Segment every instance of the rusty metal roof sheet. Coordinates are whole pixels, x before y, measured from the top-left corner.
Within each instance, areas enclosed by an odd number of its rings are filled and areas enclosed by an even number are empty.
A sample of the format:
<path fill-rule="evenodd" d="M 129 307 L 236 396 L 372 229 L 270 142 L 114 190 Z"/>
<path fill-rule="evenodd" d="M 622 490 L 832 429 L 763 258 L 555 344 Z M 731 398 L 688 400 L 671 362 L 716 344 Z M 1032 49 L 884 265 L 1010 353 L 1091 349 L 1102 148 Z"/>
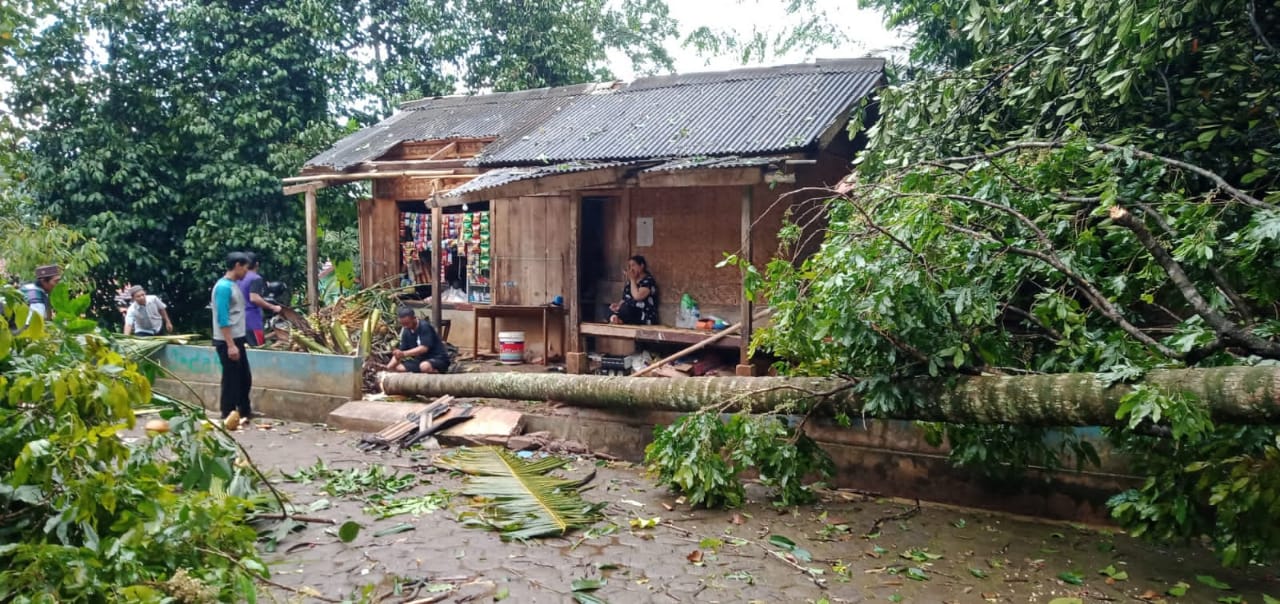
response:
<path fill-rule="evenodd" d="M 342 171 L 363 162 L 373 160 L 385 154 L 399 143 L 457 138 L 485 138 L 498 137 L 554 114 L 575 97 L 612 84 L 584 84 L 570 86 L 474 96 L 456 96 L 425 99 L 402 104 L 401 110 L 384 120 L 341 139 L 330 148 L 307 162 L 307 167 L 324 167 Z"/>
<path fill-rule="evenodd" d="M 473 163 L 480 166 L 522 165 L 580 160 L 625 160 L 657 157 L 747 155 L 800 150 L 813 145 L 827 128 L 845 121 L 851 108 L 879 84 L 885 63 L 880 59 L 859 59 L 713 73 L 649 77 L 606 93 L 582 96 L 547 118 L 506 134 L 488 146 Z"/>

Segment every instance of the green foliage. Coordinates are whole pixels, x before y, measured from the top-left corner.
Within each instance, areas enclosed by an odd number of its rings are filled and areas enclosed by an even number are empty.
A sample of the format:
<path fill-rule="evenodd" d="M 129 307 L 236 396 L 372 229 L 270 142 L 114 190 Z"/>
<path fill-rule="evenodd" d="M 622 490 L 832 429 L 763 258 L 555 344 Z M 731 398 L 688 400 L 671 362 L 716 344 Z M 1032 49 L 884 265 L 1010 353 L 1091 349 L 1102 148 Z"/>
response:
<path fill-rule="evenodd" d="M 827 203 L 827 225 L 795 223 L 782 231 L 792 250 L 820 232 L 818 252 L 802 261 L 776 260 L 768 266 L 759 293 L 776 311 L 753 343 L 788 360 L 783 369 L 798 374 L 856 376 L 870 417 L 890 410 L 909 413 L 913 403 L 895 385 L 913 376 L 1093 372 L 1106 382 L 1132 381 L 1153 367 L 1271 363 L 1276 359 L 1274 308 L 1280 299 L 1274 276 L 1280 233 L 1280 56 L 1275 47 L 1280 5 L 1247 1 L 1155 3 L 872 0 L 863 3 L 884 10 L 890 25 L 912 28 L 911 64 L 895 71 L 895 82 L 857 112 L 852 127 L 866 136 L 856 187 Z M 1173 392 L 1138 390 L 1123 401 L 1124 428 L 1108 431 L 1120 449 L 1134 452 L 1134 470 L 1152 480 L 1113 499 L 1113 510 L 1126 527 L 1153 538 L 1178 540 L 1211 535 L 1225 564 L 1275 558 L 1280 552 L 1272 527 L 1280 485 L 1273 428 L 1228 428 L 1211 424 L 1200 403 Z M 947 424 L 925 428 L 934 443 L 950 443 L 952 459 L 1006 482 L 1028 466 L 1056 467 L 1097 460 L 1091 449 L 1070 431 Z"/>
<path fill-rule="evenodd" d="M 645 462 L 659 482 L 686 495 L 690 504 L 708 507 L 738 507 L 744 502 L 745 493 L 740 474 L 753 470 L 758 472 L 760 482 L 774 491 L 777 505 L 788 506 L 812 501 L 816 496 L 804 480 L 814 477 L 827 478 L 835 471 L 831 459 L 812 439 L 788 426 L 782 418 L 772 415 L 735 414 L 723 421 L 718 414 L 707 411 L 681 417 L 669 427 L 656 427 L 654 440 L 646 449 Z"/>
<path fill-rule="evenodd" d="M 50 325 L 36 318 L 24 329 L 12 335 L 9 326 L 24 323 L 28 310 L 13 287 L 0 287 L 5 306 L 0 325 L 0 501 L 0 599 L 17 602 L 44 601 L 38 595 L 60 601 L 159 601 L 163 596 L 200 595 L 207 601 L 254 596 L 253 575 L 266 573 L 253 548 L 257 533 L 242 522 L 256 495 L 251 478 L 233 464 L 234 448 L 213 434 L 198 415 L 181 408 L 165 411 L 171 432 L 132 444 L 120 437 L 135 424 L 133 407 L 153 402 L 149 382 L 133 363 L 116 353 L 94 327 L 77 316 L 88 306 L 87 296 L 71 299 L 61 285 L 51 298 L 57 315 Z"/>
<path fill-rule="evenodd" d="M 296 174 L 305 161 L 353 129 L 387 115 L 402 100 L 455 93 L 462 84 L 474 90 L 554 86 L 610 77 L 604 67 L 610 50 L 628 55 L 642 72 L 668 69 L 672 63 L 661 44 L 675 29 L 660 0 L 534 2 L 414 0 L 238 2 L 76 1 L 60 3 L 26 2 L 0 8 L 0 77 L 7 94 L 0 104 L 0 140 L 23 150 L 12 170 L 0 156 L 0 170 L 13 174 L 34 200 L 33 226 L 47 216 L 94 237 L 104 259 L 91 270 L 95 280 L 140 283 L 165 299 L 177 324 L 204 328 L 209 286 L 220 273 L 220 259 L 233 248 L 258 252 L 266 277 L 294 284 L 306 282 L 302 204 L 281 196 L 279 178 Z M 322 251 L 336 263 L 354 258 L 356 198 L 369 196 L 366 185 L 326 188 L 318 196 Z M 103 316 L 115 317 L 107 288 L 94 299 Z M 0 180 L 0 199 L 10 186 Z"/>
<path fill-rule="evenodd" d="M 607 503 L 592 504 L 582 499 L 578 489 L 584 483 L 552 476 L 548 473 L 567 464 L 569 460 L 551 457 L 525 462 L 508 450 L 495 447 L 482 447 L 475 449 L 461 449 L 439 459 L 436 466 L 468 474 L 461 494 L 472 497 L 475 510 L 462 513 L 459 517 L 465 525 L 497 530 L 504 540 L 524 540 L 545 536 L 563 536 L 572 530 L 586 528 L 600 519 L 600 511 Z"/>

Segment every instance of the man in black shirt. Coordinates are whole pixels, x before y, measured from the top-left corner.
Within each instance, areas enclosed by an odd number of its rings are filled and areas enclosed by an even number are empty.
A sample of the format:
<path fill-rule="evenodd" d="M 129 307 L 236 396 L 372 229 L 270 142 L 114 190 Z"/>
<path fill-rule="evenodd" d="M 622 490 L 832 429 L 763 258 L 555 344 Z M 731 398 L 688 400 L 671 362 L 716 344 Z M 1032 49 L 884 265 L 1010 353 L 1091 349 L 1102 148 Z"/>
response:
<path fill-rule="evenodd" d="M 397 350 L 392 351 L 393 357 L 388 365 L 388 370 L 395 372 L 424 373 L 446 373 L 450 363 L 447 349 L 429 322 L 419 320 L 411 307 L 403 307 L 397 313 L 398 319 L 402 327 L 400 344 Z"/>

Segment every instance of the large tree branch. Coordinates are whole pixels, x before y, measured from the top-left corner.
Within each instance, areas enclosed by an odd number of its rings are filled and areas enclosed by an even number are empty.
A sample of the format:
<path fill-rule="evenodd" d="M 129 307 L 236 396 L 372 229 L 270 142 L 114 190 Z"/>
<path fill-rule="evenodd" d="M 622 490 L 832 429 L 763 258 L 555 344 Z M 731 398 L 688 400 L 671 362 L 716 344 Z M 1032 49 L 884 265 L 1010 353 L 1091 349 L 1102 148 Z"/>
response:
<path fill-rule="evenodd" d="M 1221 176 L 1211 171 L 1187 162 L 1151 153 L 1137 148 L 1120 146 L 1105 143 L 1091 142 L 1089 146 L 1108 152 L 1125 152 L 1141 158 L 1159 162 L 1197 174 L 1214 183 L 1221 190 L 1243 204 L 1260 209 L 1280 210 L 1280 206 L 1263 201 L 1231 185 Z M 942 163 L 963 162 L 971 162 L 983 159 L 993 159 L 1001 156 L 1026 150 L 1039 149 L 1058 149 L 1067 147 L 1070 143 L 1055 141 L 1024 141 L 1012 143 L 995 151 L 935 160 Z"/>
<path fill-rule="evenodd" d="M 1252 322 L 1252 315 L 1247 301 L 1232 287 L 1218 268 L 1211 263 L 1207 268 L 1211 278 L 1220 291 L 1229 299 L 1246 322 Z M 1171 237 L 1177 238 L 1177 233 L 1161 214 L 1149 205 L 1142 202 L 1134 202 L 1134 205 L 1141 209 L 1144 215 L 1150 217 L 1162 231 Z"/>
<path fill-rule="evenodd" d="M 1280 358 L 1280 343 L 1269 341 L 1250 333 L 1231 321 L 1211 307 L 1191 281 L 1181 266 L 1172 255 L 1152 234 L 1143 222 L 1137 219 L 1126 209 L 1120 206 L 1113 206 L 1110 210 L 1110 217 L 1115 223 L 1128 229 L 1134 234 L 1142 245 L 1162 268 L 1190 306 L 1226 344 L 1242 346 L 1254 354 L 1270 358 Z"/>
<path fill-rule="evenodd" d="M 1005 244 L 990 234 L 977 231 L 952 224 L 946 224 L 948 229 L 980 239 L 985 239 L 1003 246 L 1004 250 L 1014 254 L 1036 259 L 1052 267 L 1072 281 L 1081 292 L 1101 314 L 1137 340 L 1171 358 L 1181 359 L 1183 355 L 1156 340 L 1128 321 L 1110 301 L 1089 281 L 1069 268 L 1055 256 L 1039 251 Z"/>

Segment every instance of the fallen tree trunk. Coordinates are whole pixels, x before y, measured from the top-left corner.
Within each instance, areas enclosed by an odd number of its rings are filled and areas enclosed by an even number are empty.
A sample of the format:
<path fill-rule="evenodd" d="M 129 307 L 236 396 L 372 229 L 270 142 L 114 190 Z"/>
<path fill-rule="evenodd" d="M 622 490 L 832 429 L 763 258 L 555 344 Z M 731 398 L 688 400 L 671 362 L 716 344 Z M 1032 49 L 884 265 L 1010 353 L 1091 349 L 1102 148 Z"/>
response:
<path fill-rule="evenodd" d="M 737 377 L 705 377 L 676 380 L 580 375 L 507 373 L 476 373 L 468 374 L 382 374 L 382 391 L 395 395 L 483 397 L 517 400 L 556 401 L 586 407 L 691 412 L 710 405 L 731 403 L 731 407 L 767 411 L 825 398 L 830 409 L 861 416 L 863 401 L 850 382 L 825 378 Z M 903 384 L 903 398 L 912 402 L 906 409 L 878 416 L 900 419 L 958 423 L 1063 426 L 1115 425 L 1120 399 L 1132 389 L 1129 385 L 1104 386 L 1092 373 L 1021 376 L 987 376 L 910 380 Z M 1235 424 L 1280 424 L 1280 367 L 1226 367 L 1201 369 L 1153 370 L 1141 382 L 1166 392 L 1183 392 L 1209 408 L 1215 422 Z"/>

